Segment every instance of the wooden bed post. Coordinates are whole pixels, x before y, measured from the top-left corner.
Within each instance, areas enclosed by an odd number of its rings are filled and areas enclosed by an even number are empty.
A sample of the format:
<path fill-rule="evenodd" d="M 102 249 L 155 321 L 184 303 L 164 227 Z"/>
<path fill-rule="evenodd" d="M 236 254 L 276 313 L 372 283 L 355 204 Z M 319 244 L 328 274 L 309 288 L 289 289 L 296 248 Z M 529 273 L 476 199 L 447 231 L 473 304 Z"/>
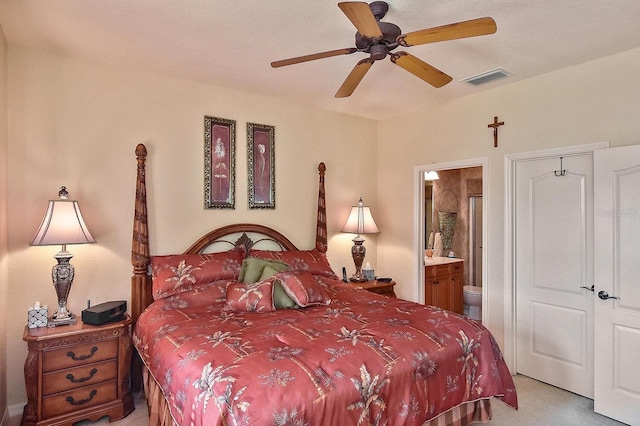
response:
<path fill-rule="evenodd" d="M 136 191 L 134 220 L 132 242 L 131 262 L 133 267 L 133 275 L 131 279 L 131 314 L 134 327 L 139 316 L 152 300 L 150 278 L 148 273 L 149 257 L 149 245 L 147 215 L 145 170 L 145 162 L 147 153 L 146 148 L 143 144 L 138 144 L 135 151 L 137 159 Z M 140 392 L 142 388 L 142 362 L 136 350 L 132 358 L 131 387 L 133 392 Z"/>
<path fill-rule="evenodd" d="M 324 162 L 320 162 L 318 167 L 319 175 L 318 209 L 317 213 L 316 236 L 316 249 L 322 253 L 326 253 L 328 248 L 328 241 L 326 209 L 325 188 L 325 175 L 326 167 Z"/>

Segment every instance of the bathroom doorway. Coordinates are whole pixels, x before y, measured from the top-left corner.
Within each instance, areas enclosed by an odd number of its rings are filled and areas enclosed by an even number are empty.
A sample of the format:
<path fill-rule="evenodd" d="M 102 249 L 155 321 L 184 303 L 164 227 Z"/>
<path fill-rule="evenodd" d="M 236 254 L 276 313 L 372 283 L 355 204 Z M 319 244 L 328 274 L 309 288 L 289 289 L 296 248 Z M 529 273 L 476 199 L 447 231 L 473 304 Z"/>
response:
<path fill-rule="evenodd" d="M 487 257 L 483 242 L 486 242 L 486 224 L 487 206 L 482 196 L 486 194 L 486 158 L 416 166 L 416 181 L 415 200 L 417 205 L 415 222 L 416 248 L 417 270 L 418 282 L 424 283 L 424 256 L 433 234 L 440 232 L 439 212 L 456 213 L 456 217 L 452 241 L 443 251 L 442 256 L 452 255 L 465 261 L 464 285 L 475 283 L 481 285 L 485 282 Z M 425 300 L 424 285 L 419 285 L 415 292 L 415 300 L 422 304 Z M 483 313 L 488 308 L 487 298 L 488 289 L 483 289 Z M 425 180 L 426 172 L 437 172 L 438 180 Z M 472 226 L 471 203 L 475 206 Z M 472 255 L 472 239 L 475 249 Z M 488 318 L 487 314 L 482 318 Z"/>

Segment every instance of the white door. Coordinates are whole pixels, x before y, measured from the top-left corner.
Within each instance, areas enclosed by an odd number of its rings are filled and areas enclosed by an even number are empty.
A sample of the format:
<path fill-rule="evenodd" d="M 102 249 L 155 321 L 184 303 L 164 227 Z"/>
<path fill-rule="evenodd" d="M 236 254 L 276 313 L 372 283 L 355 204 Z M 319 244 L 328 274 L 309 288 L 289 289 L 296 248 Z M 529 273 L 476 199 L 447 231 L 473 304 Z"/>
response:
<path fill-rule="evenodd" d="M 517 335 L 516 346 L 517 372 L 588 397 L 593 397 L 593 293 L 589 290 L 593 284 L 593 159 L 591 154 L 564 156 L 561 163 L 560 157 L 520 161 L 515 164 L 515 242 L 515 278 Z"/>
<path fill-rule="evenodd" d="M 594 161 L 595 193 L 595 292 L 594 296 L 595 312 L 595 411 L 631 425 L 640 425 L 640 146 L 595 150 Z"/>

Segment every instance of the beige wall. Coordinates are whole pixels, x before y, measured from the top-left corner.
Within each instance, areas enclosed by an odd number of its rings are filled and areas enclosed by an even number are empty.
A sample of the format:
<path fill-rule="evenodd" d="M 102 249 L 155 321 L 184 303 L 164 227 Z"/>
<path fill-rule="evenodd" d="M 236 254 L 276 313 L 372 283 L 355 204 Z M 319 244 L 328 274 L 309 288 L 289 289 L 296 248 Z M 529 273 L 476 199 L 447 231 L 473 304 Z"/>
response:
<path fill-rule="evenodd" d="M 350 235 L 338 233 L 351 207 L 361 195 L 376 208 L 376 122 L 345 115 L 317 110 L 257 96 L 166 77 L 111 68 L 74 59 L 10 46 L 9 51 L 9 278 L 10 282 L 8 316 L 18 319 L 8 325 L 8 369 L 9 405 L 25 402 L 22 368 L 27 348 L 22 339 L 27 307 L 37 300 L 52 306 L 57 303 L 49 276 L 58 247 L 32 247 L 28 245 L 42 219 L 48 198 L 56 198 L 60 185 L 66 185 L 72 198 L 78 199 L 86 222 L 98 244 L 67 247 L 74 255 L 76 277 L 68 304 L 77 315 L 91 298 L 93 303 L 129 298 L 131 234 L 136 164 L 134 150 L 137 143 L 144 142 L 149 152 L 147 174 L 151 248 L 153 253 L 180 253 L 207 230 L 234 222 L 261 222 L 280 230 L 302 249 L 314 247 L 318 161 L 325 161 L 330 247 L 329 260 L 337 272 L 343 264 L 353 271 Z M 236 210 L 203 210 L 203 126 L 205 114 L 237 120 Z M 251 210 L 247 209 L 246 122 L 275 125 L 276 210 Z M 370 259 L 375 260 L 375 245 L 372 241 Z"/>
<path fill-rule="evenodd" d="M 378 147 L 378 209 L 377 216 L 382 230 L 378 238 L 378 263 L 402 283 L 414 282 L 419 265 L 414 249 L 414 166 L 487 157 L 487 179 L 483 203 L 488 220 L 488 241 L 484 241 L 488 260 L 488 282 L 484 283 L 484 291 L 489 291 L 488 322 L 499 343 L 503 343 L 504 289 L 504 155 L 514 153 L 607 141 L 613 146 L 640 144 L 640 80 L 640 49 L 624 53 L 487 91 L 469 97 L 404 116 L 379 122 Z M 496 115 L 506 124 L 499 129 L 499 147 L 493 148 L 492 131 L 487 126 Z M 399 295 L 410 299 L 412 295 L 410 287 L 401 286 Z"/>
<path fill-rule="evenodd" d="M 0 25 L 0 423 L 6 414 L 7 402 L 6 372 L 7 368 L 7 309 L 8 267 L 7 244 L 7 206 L 8 202 L 7 191 L 7 169 L 8 165 L 7 158 L 8 144 L 7 123 L 7 46 L 2 27 Z"/>

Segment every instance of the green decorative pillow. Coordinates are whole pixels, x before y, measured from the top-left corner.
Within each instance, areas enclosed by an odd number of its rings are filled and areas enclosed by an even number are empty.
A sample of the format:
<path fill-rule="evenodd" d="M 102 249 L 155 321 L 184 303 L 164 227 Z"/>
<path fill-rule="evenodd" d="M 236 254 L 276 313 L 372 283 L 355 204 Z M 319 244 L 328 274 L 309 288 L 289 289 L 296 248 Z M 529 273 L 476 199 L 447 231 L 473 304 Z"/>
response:
<path fill-rule="evenodd" d="M 301 307 L 291 298 L 287 294 L 281 284 L 279 280 L 274 280 L 272 299 L 273 297 L 273 303 L 276 309 L 297 309 Z"/>
<path fill-rule="evenodd" d="M 287 295 L 279 281 L 275 279 L 273 289 L 273 303 L 276 309 L 296 309 L 300 307 Z M 281 272 L 268 265 L 264 267 L 260 280 L 261 281 L 266 280 Z"/>
<path fill-rule="evenodd" d="M 249 256 L 272 261 L 278 261 L 283 262 L 289 265 L 291 271 L 304 272 L 308 272 L 317 275 L 322 275 L 334 279 L 338 278 L 333 271 L 327 259 L 325 254 L 315 249 L 311 250 L 301 251 L 296 250 L 292 251 L 275 251 L 253 250 L 249 251 Z"/>
<path fill-rule="evenodd" d="M 278 272 L 288 271 L 289 267 L 286 263 L 272 260 L 262 259 L 251 257 L 243 259 L 238 281 L 242 283 L 254 283 L 260 281 L 265 267 L 268 266 Z"/>

